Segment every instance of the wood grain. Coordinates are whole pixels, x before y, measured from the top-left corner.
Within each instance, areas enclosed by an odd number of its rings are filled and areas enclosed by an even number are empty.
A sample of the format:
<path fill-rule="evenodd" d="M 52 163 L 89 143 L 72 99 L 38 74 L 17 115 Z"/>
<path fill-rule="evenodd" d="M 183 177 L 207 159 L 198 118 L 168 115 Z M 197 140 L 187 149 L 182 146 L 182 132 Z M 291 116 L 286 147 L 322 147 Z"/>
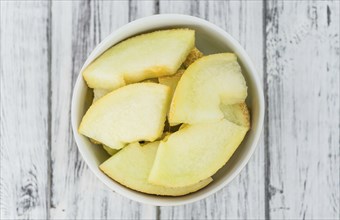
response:
<path fill-rule="evenodd" d="M 92 49 L 105 37 L 113 31 L 126 23 L 131 19 L 151 14 L 154 9 L 149 10 L 149 5 L 144 6 L 136 2 L 125 2 L 107 1 L 85 2 L 77 1 L 73 2 L 53 2 L 52 9 L 52 37 L 53 44 L 52 53 L 52 68 L 53 72 L 52 87 L 53 98 L 52 105 L 52 164 L 53 170 L 51 201 L 51 219 L 65 219 L 69 218 L 82 219 L 129 219 L 152 218 L 156 213 L 156 208 L 143 205 L 129 200 L 111 191 L 98 180 L 87 167 L 80 155 L 74 142 L 70 122 L 70 108 L 72 89 L 81 67 Z M 129 4 L 135 5 L 133 11 L 129 11 Z"/>
<path fill-rule="evenodd" d="M 0 165 L 1 169 L 0 184 L 0 201 L 1 219 L 40 219 L 47 218 L 49 205 L 48 162 L 49 147 L 48 142 L 48 91 L 49 69 L 49 37 L 48 33 L 49 13 L 49 2 L 33 2 L 35 3 L 1 1 L 0 6 L 1 49 L 0 60 L 0 83 L 1 93 L 0 97 L 1 109 L 0 119 L 1 123 L 0 136 L 1 152 Z"/>
<path fill-rule="evenodd" d="M 264 219 L 264 203 L 264 151 L 263 143 L 262 139 L 255 153 L 246 167 L 236 179 L 222 190 L 204 200 L 188 205 L 176 207 L 161 207 L 160 214 L 161 219 Z M 233 1 L 229 2 L 219 1 L 160 1 L 160 13 L 181 13 L 188 14 L 203 18 L 214 23 L 224 29 L 239 41 L 249 54 L 253 60 L 262 77 L 263 59 L 263 33 L 262 12 L 263 6 L 261 1 L 251 1 L 241 2 Z"/>
<path fill-rule="evenodd" d="M 340 150 L 339 146 L 340 110 L 339 101 L 340 89 L 340 1 L 334 1 L 180 1 L 164 0 L 86 1 L 0 1 L 0 219 L 228 219 L 340 219 Z M 81 67 L 89 54 L 96 45 L 114 30 L 130 21 L 157 13 L 177 13 L 194 15 L 208 20 L 224 29 L 240 42 L 254 62 L 264 82 L 267 109 L 264 136 L 247 166 L 235 180 L 222 190 L 206 199 L 189 205 L 174 207 L 153 207 L 134 202 L 111 191 L 94 176 L 81 157 L 74 142 L 70 124 L 70 108 L 73 85 Z"/>
<path fill-rule="evenodd" d="M 286 1 L 267 2 L 266 9 L 267 18 L 266 22 L 267 28 L 266 47 L 267 61 L 266 66 L 267 72 L 266 85 L 268 113 L 267 111 L 268 123 L 266 134 L 268 144 L 268 165 L 267 169 L 268 181 L 268 217 L 272 219 L 339 219 L 339 128 L 339 37 L 339 1 L 333 1 L 297 1 L 293 3 Z"/>

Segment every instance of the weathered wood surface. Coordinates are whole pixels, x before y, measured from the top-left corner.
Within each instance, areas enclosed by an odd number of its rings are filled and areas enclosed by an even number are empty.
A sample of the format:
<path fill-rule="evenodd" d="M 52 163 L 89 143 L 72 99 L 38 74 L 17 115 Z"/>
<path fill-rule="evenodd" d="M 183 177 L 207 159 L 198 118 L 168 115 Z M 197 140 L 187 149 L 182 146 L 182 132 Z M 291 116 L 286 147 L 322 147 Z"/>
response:
<path fill-rule="evenodd" d="M 0 44 L 1 50 L 0 57 L 1 63 L 0 82 L 1 126 L 0 135 L 1 151 L 0 166 L 1 170 L 0 187 L 0 215 L 1 219 L 16 218 L 34 219 L 47 217 L 49 210 L 49 157 L 50 153 L 49 132 L 49 110 L 48 106 L 49 100 L 49 71 L 50 67 L 49 50 L 49 35 L 48 31 L 49 21 L 49 2 L 1 2 L 0 15 L 1 40 Z"/>
<path fill-rule="evenodd" d="M 267 166 L 266 170 L 267 182 L 267 217 L 274 219 L 340 219 L 339 189 L 340 185 L 339 166 L 339 85 L 340 70 L 339 19 L 339 2 L 312 1 L 301 1 L 293 3 L 286 1 L 268 2 L 266 9 L 266 72 L 267 125 L 265 135 L 267 142 Z"/>
<path fill-rule="evenodd" d="M 1 168 L 0 179 L 0 215 L 1 219 L 210 219 L 340 219 L 339 132 L 340 40 L 339 1 L 176 1 L 166 0 L 142 1 L 0 1 L 0 105 L 1 110 L 0 119 Z M 153 207 L 131 201 L 109 190 L 90 172 L 77 150 L 69 122 L 72 89 L 79 71 L 88 54 L 103 38 L 116 29 L 132 20 L 156 13 L 176 13 L 189 14 L 209 20 L 226 30 L 240 42 L 253 60 L 263 80 L 267 106 L 264 134 L 254 155 L 247 166 L 235 180 L 222 190 L 206 199 L 189 205 L 174 207 Z"/>

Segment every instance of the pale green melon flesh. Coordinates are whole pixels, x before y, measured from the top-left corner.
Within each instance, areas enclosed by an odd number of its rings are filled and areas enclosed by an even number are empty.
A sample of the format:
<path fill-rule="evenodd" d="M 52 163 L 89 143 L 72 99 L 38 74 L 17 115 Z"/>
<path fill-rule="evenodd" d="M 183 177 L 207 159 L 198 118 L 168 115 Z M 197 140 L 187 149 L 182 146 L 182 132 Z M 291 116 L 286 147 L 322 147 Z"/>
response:
<path fill-rule="evenodd" d="M 158 78 L 160 84 L 162 84 L 168 86 L 170 89 L 171 98 L 172 98 L 175 91 L 178 83 L 180 79 L 184 72 L 184 69 L 181 69 L 177 71 L 177 73 L 171 76 L 167 76 Z"/>
<path fill-rule="evenodd" d="M 213 175 L 228 161 L 242 141 L 248 129 L 230 122 L 224 119 L 220 121 L 211 123 L 204 123 L 192 125 L 187 125 L 183 128 L 167 137 L 167 140 L 161 142 L 157 153 L 156 158 L 149 177 L 149 182 L 159 185 L 170 187 L 181 187 L 194 184 Z"/>
<path fill-rule="evenodd" d="M 239 104 L 228 105 L 222 104 L 221 103 L 220 108 L 224 115 L 224 118 L 238 125 L 250 128 L 250 116 L 249 111 L 247 107 L 246 103 L 241 103 Z"/>
<path fill-rule="evenodd" d="M 152 32 L 135 36 L 115 45 L 106 51 L 88 66 L 82 73 L 85 80 L 90 88 L 97 88 L 111 90 L 111 91 L 127 84 L 138 82 L 146 79 L 175 74 L 190 52 L 194 48 L 195 40 L 195 34 L 194 30 L 186 29 L 172 29 L 170 30 L 165 30 Z"/>
<path fill-rule="evenodd" d="M 223 114 L 219 107 L 220 103 L 229 104 L 243 103 L 247 95 L 247 88 L 245 80 L 241 72 L 241 68 L 237 62 L 237 58 L 234 54 L 228 53 L 222 53 L 205 56 L 197 60 L 186 69 L 178 84 L 173 97 L 169 113 L 169 121 L 170 125 L 174 125 L 182 123 L 191 124 L 206 122 L 211 122 L 219 120 L 223 118 Z"/>
<path fill-rule="evenodd" d="M 138 143 L 133 143 L 129 145 L 120 151 L 102 164 L 100 165 L 100 169 L 110 177 L 121 184 L 138 191 L 150 194 L 162 195 L 171 196 L 177 196 L 184 195 L 189 193 L 194 192 L 204 187 L 209 184 L 212 180 L 210 177 L 196 184 L 190 186 L 173 188 L 160 186 L 152 184 L 147 181 L 149 174 L 155 158 L 159 142 L 154 142 L 142 146 Z"/>
<path fill-rule="evenodd" d="M 137 141 L 153 141 L 160 137 L 162 133 L 170 101 L 169 87 L 154 83 L 138 83 L 129 85 L 114 91 L 106 95 L 94 103 L 87 111 L 83 118 L 79 128 L 80 133 L 103 144 L 115 149 L 119 149 L 130 143 Z"/>
<path fill-rule="evenodd" d="M 107 153 L 112 156 L 112 155 L 116 154 L 119 150 L 111 148 L 105 145 L 102 145 L 102 146 Z"/>
<path fill-rule="evenodd" d="M 93 99 L 93 103 L 100 99 L 100 98 L 104 96 L 110 92 L 110 90 L 104 89 L 93 89 L 94 96 Z"/>

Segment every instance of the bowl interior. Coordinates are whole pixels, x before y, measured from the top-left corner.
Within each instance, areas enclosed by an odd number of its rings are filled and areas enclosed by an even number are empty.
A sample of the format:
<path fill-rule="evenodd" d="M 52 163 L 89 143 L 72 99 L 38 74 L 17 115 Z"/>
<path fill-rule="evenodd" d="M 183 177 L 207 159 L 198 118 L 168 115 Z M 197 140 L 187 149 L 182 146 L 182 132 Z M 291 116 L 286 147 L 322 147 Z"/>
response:
<path fill-rule="evenodd" d="M 246 101 L 250 109 L 251 115 L 251 128 L 242 143 L 227 164 L 216 173 L 213 177 L 214 181 L 203 189 L 194 193 L 188 195 L 177 197 L 169 197 L 149 195 L 132 190 L 125 187 L 112 180 L 100 171 L 98 166 L 109 157 L 105 151 L 100 147 L 91 143 L 88 139 L 76 132 L 82 118 L 92 101 L 92 90 L 89 90 L 80 73 L 75 87 L 72 106 L 72 124 L 76 141 L 79 149 L 85 160 L 93 172 L 107 185 L 113 190 L 134 200 L 154 205 L 179 205 L 195 201 L 205 197 L 219 190 L 234 178 L 246 164 L 254 150 L 260 133 L 262 128 L 263 114 L 263 97 L 261 88 L 254 68 L 251 62 L 239 44 L 226 33 L 217 27 L 203 20 L 189 16 L 180 16 L 176 15 L 176 19 L 169 19 L 169 15 L 158 15 L 158 19 L 149 19 L 153 16 L 138 20 L 129 24 L 118 30 L 109 36 L 93 51 L 84 65 L 83 69 L 98 56 L 108 48 L 122 40 L 135 35 L 155 30 L 184 27 L 196 30 L 196 47 L 205 54 L 209 54 L 225 52 L 233 52 L 238 55 L 238 60 L 241 65 L 243 74 L 246 80 L 248 88 L 248 96 Z"/>

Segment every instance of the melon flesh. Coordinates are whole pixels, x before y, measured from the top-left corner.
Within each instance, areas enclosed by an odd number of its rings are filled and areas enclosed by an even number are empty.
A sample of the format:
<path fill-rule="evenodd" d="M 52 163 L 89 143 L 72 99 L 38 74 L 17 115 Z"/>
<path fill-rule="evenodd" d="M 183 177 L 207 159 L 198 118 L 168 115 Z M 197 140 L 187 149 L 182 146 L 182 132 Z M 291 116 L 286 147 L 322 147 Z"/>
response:
<path fill-rule="evenodd" d="M 195 34 L 194 30 L 186 29 L 172 29 L 170 30 L 163 30 L 139 35 L 128 39 L 110 48 L 101 55 L 86 68 L 82 73 L 85 80 L 90 88 L 95 88 L 106 89 L 111 91 L 127 84 L 138 82 L 146 79 L 175 74 L 190 52 L 194 47 L 195 39 Z"/>
<path fill-rule="evenodd" d="M 167 76 L 158 78 L 160 84 L 162 84 L 168 86 L 170 89 L 171 99 L 176 89 L 177 85 L 185 70 L 183 69 L 179 69 L 176 74 L 171 76 Z"/>
<path fill-rule="evenodd" d="M 181 187 L 194 184 L 213 175 L 228 161 L 242 141 L 248 129 L 230 122 L 224 119 L 220 121 L 211 123 L 203 123 L 192 125 L 188 125 L 176 132 L 168 136 L 166 140 L 161 142 L 148 180 L 151 183 L 168 187 Z"/>
<path fill-rule="evenodd" d="M 117 153 L 119 151 L 116 149 L 110 148 L 109 146 L 103 145 L 102 146 L 103 148 L 108 154 L 112 156 L 113 155 Z"/>
<path fill-rule="evenodd" d="M 104 96 L 110 92 L 110 90 L 104 89 L 93 89 L 94 96 L 93 99 L 93 103 L 100 99 L 100 98 Z"/>
<path fill-rule="evenodd" d="M 241 104 L 237 104 L 229 105 L 221 104 L 220 108 L 224 115 L 224 118 L 240 126 L 243 126 L 247 128 L 250 128 L 250 116 L 249 111 L 247 107 L 246 103 L 239 103 Z"/>
<path fill-rule="evenodd" d="M 170 76 L 166 76 L 158 78 L 159 83 L 165 85 L 169 86 L 171 90 L 171 96 L 173 96 L 173 94 L 176 88 L 178 83 L 186 68 L 187 68 L 198 59 L 202 57 L 203 57 L 203 53 L 196 48 L 194 48 L 189 54 L 186 59 L 182 65 L 182 68 L 178 70 L 176 74 Z"/>
<path fill-rule="evenodd" d="M 138 83 L 129 85 L 114 91 L 106 95 L 94 103 L 87 111 L 83 118 L 79 128 L 80 133 L 96 141 L 115 149 L 119 149 L 130 143 L 137 141 L 153 141 L 162 135 L 164 124 L 170 101 L 169 87 L 154 83 Z"/>
<path fill-rule="evenodd" d="M 183 62 L 182 66 L 185 70 L 187 68 L 194 62 L 198 59 L 204 56 L 203 53 L 196 48 L 194 48 L 189 54 L 184 62 Z"/>
<path fill-rule="evenodd" d="M 245 102 L 244 101 L 247 95 L 247 88 L 245 80 L 241 72 L 241 68 L 237 62 L 237 57 L 231 53 L 223 53 L 219 54 L 208 55 L 197 60 L 187 68 L 179 81 L 173 97 L 169 113 L 169 121 L 170 125 L 174 125 L 182 123 L 193 124 L 207 122 L 211 122 L 220 120 L 224 117 L 223 113 L 220 109 L 220 104 L 233 104 Z"/>
<path fill-rule="evenodd" d="M 189 193 L 194 192 L 204 187 L 209 184 L 212 180 L 210 177 L 196 184 L 190 186 L 173 188 L 160 186 L 149 183 L 147 180 L 156 155 L 159 143 L 160 142 L 155 142 L 147 144 L 142 146 L 137 142 L 129 145 L 117 153 L 102 164 L 100 165 L 100 169 L 110 177 L 121 184 L 127 187 L 144 193 L 168 196 L 177 196 L 184 195 Z"/>

